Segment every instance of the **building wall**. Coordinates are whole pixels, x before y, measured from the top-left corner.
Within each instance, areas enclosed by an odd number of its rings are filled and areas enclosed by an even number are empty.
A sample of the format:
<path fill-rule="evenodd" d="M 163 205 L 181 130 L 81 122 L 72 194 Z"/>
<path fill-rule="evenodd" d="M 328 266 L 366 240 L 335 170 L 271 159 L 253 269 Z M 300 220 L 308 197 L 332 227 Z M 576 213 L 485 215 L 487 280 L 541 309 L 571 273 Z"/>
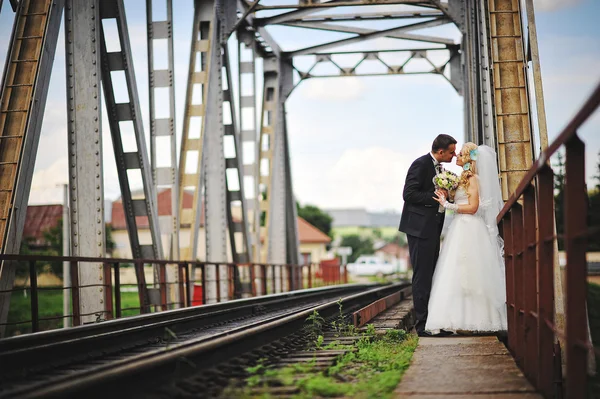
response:
<path fill-rule="evenodd" d="M 306 253 L 310 253 L 310 262 L 314 263 L 318 263 L 325 259 L 329 259 L 326 248 L 325 244 L 321 243 L 300 243 L 300 251 L 301 255 Z M 299 262 L 304 263 L 304 257 L 303 256 Z"/>

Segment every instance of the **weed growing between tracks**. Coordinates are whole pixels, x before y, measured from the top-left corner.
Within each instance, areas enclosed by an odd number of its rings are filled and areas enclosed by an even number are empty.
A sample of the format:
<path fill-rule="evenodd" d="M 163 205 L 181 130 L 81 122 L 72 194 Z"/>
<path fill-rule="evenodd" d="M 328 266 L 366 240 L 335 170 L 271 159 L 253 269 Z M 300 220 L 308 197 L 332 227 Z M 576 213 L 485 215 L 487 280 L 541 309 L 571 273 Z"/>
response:
<path fill-rule="evenodd" d="M 299 363 L 280 368 L 269 367 L 260 361 L 256 366 L 247 368 L 249 375 L 244 388 L 229 388 L 224 391 L 222 397 L 233 398 L 272 398 L 277 396 L 269 394 L 269 386 L 297 387 L 292 397 L 298 399 L 325 397 L 380 398 L 389 398 L 400 381 L 410 362 L 418 341 L 415 335 L 408 334 L 403 330 L 389 330 L 382 336 L 376 337 L 374 325 L 369 325 L 361 338 L 354 345 L 343 345 L 336 341 L 323 346 L 323 335 L 318 335 L 315 341 L 315 355 L 318 356 L 318 350 L 347 350 L 347 353 L 339 358 L 336 363 L 324 370 L 316 370 L 314 361 Z M 337 319 L 333 328 L 337 336 L 358 335 L 356 331 Z M 317 319 L 314 313 L 309 319 L 309 323 Z"/>

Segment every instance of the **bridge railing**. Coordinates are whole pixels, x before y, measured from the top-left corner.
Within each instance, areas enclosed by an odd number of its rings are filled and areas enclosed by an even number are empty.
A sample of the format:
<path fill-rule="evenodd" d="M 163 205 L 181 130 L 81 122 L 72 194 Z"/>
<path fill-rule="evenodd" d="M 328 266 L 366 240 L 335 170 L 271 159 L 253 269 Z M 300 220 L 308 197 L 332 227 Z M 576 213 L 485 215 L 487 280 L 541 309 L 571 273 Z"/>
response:
<path fill-rule="evenodd" d="M 0 261 L 5 261 L 13 267 L 19 268 L 20 272 L 13 288 L 9 290 L 0 291 L 0 295 L 11 295 L 11 305 L 7 322 L 0 325 L 6 327 L 7 331 L 4 336 L 54 329 L 67 325 L 77 326 L 82 324 L 146 313 L 163 311 L 176 308 L 193 306 L 247 297 L 251 297 L 314 287 L 348 283 L 343 268 L 337 267 L 337 274 L 317 264 L 291 265 L 247 263 L 243 264 L 137 259 L 73 257 L 30 255 L 0 255 Z M 85 291 L 94 288 L 102 290 L 102 309 L 87 313 L 82 312 L 80 304 Z M 79 282 L 80 268 L 91 267 L 93 263 L 103 264 L 101 284 L 83 284 Z M 62 281 L 53 274 L 45 272 L 49 263 L 61 264 L 65 262 L 69 264 L 70 284 L 64 286 Z M 65 291 L 69 300 L 68 313 L 63 308 L 63 300 Z M 154 267 L 158 267 L 159 281 L 154 283 Z M 177 278 L 167 278 L 168 274 L 177 274 Z M 53 281 L 40 281 L 48 278 Z"/>
<path fill-rule="evenodd" d="M 578 129 L 597 109 L 600 103 L 600 84 L 585 104 L 552 144 L 547 147 L 527 173 L 515 192 L 507 202 L 497 219 L 505 244 L 506 283 L 508 320 L 508 347 L 529 380 L 547 397 L 561 397 L 561 384 L 557 393 L 555 383 L 562 381 L 561 364 L 561 351 L 556 338 L 564 338 L 566 359 L 566 398 L 584 398 L 586 394 L 588 356 L 593 347 L 588 338 L 588 328 L 586 308 L 587 278 L 586 252 L 589 233 L 587 222 L 588 199 L 585 169 L 585 145 L 577 133 Z M 564 331 L 558 328 L 555 322 L 554 271 L 554 243 L 557 238 L 554 222 L 554 173 L 549 164 L 550 157 L 563 147 L 566 153 L 566 180 L 564 209 L 566 262 L 566 327 Z"/>

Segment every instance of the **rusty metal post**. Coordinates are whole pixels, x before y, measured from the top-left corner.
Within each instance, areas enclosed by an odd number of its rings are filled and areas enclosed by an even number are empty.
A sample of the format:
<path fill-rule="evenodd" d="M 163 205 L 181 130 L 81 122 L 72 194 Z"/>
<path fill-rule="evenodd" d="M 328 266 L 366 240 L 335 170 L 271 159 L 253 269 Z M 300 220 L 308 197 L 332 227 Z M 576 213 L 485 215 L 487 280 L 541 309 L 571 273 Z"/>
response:
<path fill-rule="evenodd" d="M 120 266 L 119 262 L 115 262 L 114 264 L 115 284 L 115 308 L 116 318 L 121 318 L 122 315 L 121 310 L 121 294 L 120 271 Z"/>
<path fill-rule="evenodd" d="M 516 315 L 514 293 L 514 275 L 513 271 L 514 257 L 514 248 L 512 234 L 512 213 L 510 210 L 503 219 L 502 229 L 505 245 L 505 267 L 507 296 L 507 317 L 508 339 L 508 347 L 514 357 L 515 356 L 516 334 L 515 336 Z"/>
<path fill-rule="evenodd" d="M 251 293 L 252 297 L 253 297 L 257 296 L 256 279 L 255 265 L 250 263 L 249 267 L 249 271 L 251 284 Z"/>
<path fill-rule="evenodd" d="M 522 207 L 519 203 L 515 203 L 512 209 L 512 223 L 513 255 L 514 298 L 516 322 L 515 327 L 516 332 L 515 349 L 515 360 L 521 368 L 524 364 L 524 341 L 525 332 L 523 303 L 524 305 L 524 294 L 523 241 L 523 211 Z"/>
<path fill-rule="evenodd" d="M 553 356 L 555 335 L 551 327 L 554 323 L 554 218 L 546 215 L 554 215 L 554 195 L 553 191 L 554 183 L 554 174 L 550 166 L 546 165 L 539 173 L 538 180 L 538 225 L 539 244 L 537 248 L 539 289 L 538 316 L 538 375 L 537 379 L 539 388 L 546 397 L 550 397 L 554 394 L 553 375 L 554 367 L 548 367 L 555 361 Z"/>
<path fill-rule="evenodd" d="M 216 301 L 217 303 L 221 301 L 221 295 L 220 276 L 220 264 L 216 264 L 215 266 L 214 264 L 215 269 L 216 285 Z M 204 292 L 204 287 L 203 290 Z"/>
<path fill-rule="evenodd" d="M 587 195 L 585 181 L 585 144 L 575 135 L 566 142 L 566 176 L 565 199 L 565 242 L 567 262 L 566 270 L 567 276 L 567 316 L 566 336 L 567 340 L 566 355 L 567 369 L 566 398 L 584 398 L 586 394 L 587 374 L 587 319 L 586 315 L 587 271 L 586 255 L 587 243 Z"/>
<path fill-rule="evenodd" d="M 71 290 L 72 300 L 71 302 L 73 318 L 72 325 L 77 326 L 81 325 L 80 306 L 80 297 L 79 282 L 78 265 L 77 261 L 70 261 L 71 286 Z"/>
<path fill-rule="evenodd" d="M 261 269 L 262 279 L 261 281 L 262 285 L 262 295 L 267 295 L 267 289 L 268 287 L 267 282 L 268 284 L 267 277 L 267 270 L 266 265 L 262 264 L 261 266 L 260 264 Z"/>
<path fill-rule="evenodd" d="M 187 269 L 187 263 L 183 262 L 179 262 L 178 265 L 178 273 L 179 279 L 178 277 L 179 293 L 179 303 L 181 307 L 186 307 L 186 303 L 185 286 L 184 279 L 187 280 L 185 269 Z"/>
<path fill-rule="evenodd" d="M 35 262 L 33 259 L 29 263 L 30 290 L 31 295 L 30 302 L 32 325 L 32 332 L 39 332 L 39 318 L 38 297 L 37 274 Z"/>
<path fill-rule="evenodd" d="M 159 288 L 162 311 L 166 311 L 168 309 L 167 300 L 167 277 L 166 264 L 162 263 L 158 265 L 159 269 Z"/>
<path fill-rule="evenodd" d="M 147 313 L 149 309 L 146 308 L 149 307 L 149 303 L 147 294 L 146 289 L 144 269 L 144 265 L 142 261 L 136 260 L 134 265 L 136 272 L 137 278 L 138 294 L 140 305 L 140 313 Z"/>
<path fill-rule="evenodd" d="M 535 188 L 531 183 L 526 190 L 523 196 L 524 232 L 523 236 L 524 254 L 523 258 L 524 278 L 524 317 L 525 327 L 524 346 L 526 351 L 525 356 L 524 369 L 525 373 L 533 384 L 537 387 L 538 371 L 538 325 L 537 318 L 539 317 L 537 304 L 538 300 L 538 278 L 536 256 L 537 243 L 536 240 L 536 210 Z"/>
<path fill-rule="evenodd" d="M 103 275 L 104 283 L 104 287 L 105 309 L 106 319 L 109 320 L 114 318 L 113 309 L 112 286 L 112 278 L 111 265 L 107 262 L 103 262 L 103 269 L 104 277 Z"/>
<path fill-rule="evenodd" d="M 207 303 L 207 292 L 206 288 L 207 286 L 206 281 L 207 283 L 206 276 L 206 267 L 205 263 L 200 265 L 201 272 L 201 276 L 202 296 L 202 303 L 203 305 Z"/>

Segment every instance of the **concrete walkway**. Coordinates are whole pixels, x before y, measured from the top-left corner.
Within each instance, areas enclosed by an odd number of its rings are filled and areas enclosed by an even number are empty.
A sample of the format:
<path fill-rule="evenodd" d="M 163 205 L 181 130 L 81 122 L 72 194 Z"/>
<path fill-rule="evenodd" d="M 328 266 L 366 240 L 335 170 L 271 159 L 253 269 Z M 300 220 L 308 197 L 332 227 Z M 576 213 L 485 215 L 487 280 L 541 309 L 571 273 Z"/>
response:
<path fill-rule="evenodd" d="M 505 347 L 495 336 L 482 336 L 464 337 L 459 336 L 440 338 L 420 338 L 410 366 L 396 390 L 395 398 L 426 399 L 439 399 L 447 397 L 454 399 L 474 398 L 479 399 L 542 399 L 541 395 L 535 393 L 533 386 L 528 382 L 516 365 L 514 360 Z"/>

